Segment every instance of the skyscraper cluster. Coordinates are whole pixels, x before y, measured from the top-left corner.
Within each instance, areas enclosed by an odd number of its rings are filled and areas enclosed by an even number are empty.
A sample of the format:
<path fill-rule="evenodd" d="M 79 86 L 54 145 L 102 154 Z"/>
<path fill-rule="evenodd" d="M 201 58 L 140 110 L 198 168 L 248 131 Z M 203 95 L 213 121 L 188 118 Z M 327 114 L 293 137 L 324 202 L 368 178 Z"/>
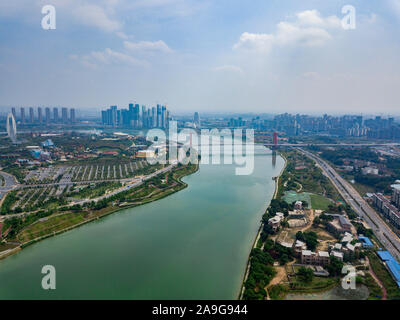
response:
<path fill-rule="evenodd" d="M 133 128 L 137 129 L 144 128 L 168 128 L 168 124 L 170 120 L 170 113 L 165 106 L 162 106 L 158 103 L 156 107 L 148 108 L 142 104 L 141 109 L 139 104 L 134 104 L 130 103 L 127 109 L 120 109 L 116 106 L 112 106 L 108 109 L 102 111 L 102 124 L 111 126 L 116 127 L 120 126 Z"/>
<path fill-rule="evenodd" d="M 44 110 L 44 114 L 42 107 L 38 107 L 36 117 L 35 112 L 33 107 L 30 107 L 28 117 L 26 115 L 24 106 L 20 108 L 19 117 L 17 114 L 16 108 L 12 107 L 12 113 L 15 120 L 19 120 L 21 124 L 39 124 L 44 123 L 49 124 L 56 123 L 69 124 L 73 124 L 76 122 L 75 109 L 73 108 L 70 109 L 66 108 L 61 108 L 61 119 L 59 116 L 58 108 L 54 107 L 52 111 L 48 106 Z"/>

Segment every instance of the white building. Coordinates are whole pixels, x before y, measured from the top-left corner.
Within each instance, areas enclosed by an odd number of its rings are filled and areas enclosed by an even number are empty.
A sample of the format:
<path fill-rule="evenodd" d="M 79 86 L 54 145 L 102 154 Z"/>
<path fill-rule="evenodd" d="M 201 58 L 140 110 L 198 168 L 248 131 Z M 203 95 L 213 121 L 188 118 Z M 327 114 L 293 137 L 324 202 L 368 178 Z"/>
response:
<path fill-rule="evenodd" d="M 376 175 L 380 174 L 379 173 L 379 170 L 377 168 L 371 167 L 366 167 L 361 169 L 363 175 L 371 174 Z"/>

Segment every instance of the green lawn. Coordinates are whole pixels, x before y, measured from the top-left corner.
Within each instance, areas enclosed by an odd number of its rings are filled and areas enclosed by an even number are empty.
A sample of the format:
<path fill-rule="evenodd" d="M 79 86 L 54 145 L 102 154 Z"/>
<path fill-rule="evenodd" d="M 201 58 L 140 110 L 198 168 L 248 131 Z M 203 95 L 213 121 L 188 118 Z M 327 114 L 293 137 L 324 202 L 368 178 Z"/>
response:
<path fill-rule="evenodd" d="M 296 201 L 306 201 L 310 207 L 311 202 L 310 198 L 310 194 L 305 192 L 299 193 L 298 193 L 294 191 L 286 191 L 283 197 L 283 200 L 287 202 L 289 204 L 291 204 Z"/>
<path fill-rule="evenodd" d="M 324 210 L 328 210 L 328 206 L 333 204 L 333 202 L 327 198 L 323 196 L 314 194 L 310 194 L 312 208 L 315 209 Z"/>
<path fill-rule="evenodd" d="M 79 213 L 68 213 L 60 216 L 50 217 L 49 216 L 48 220 L 31 225 L 24 229 L 18 236 L 18 240 L 24 242 L 29 241 L 38 237 L 44 236 L 51 233 L 56 232 L 71 226 L 75 225 L 84 221 L 85 212 L 81 212 Z"/>
<path fill-rule="evenodd" d="M 400 299 L 400 290 L 397 286 L 395 281 L 393 279 L 389 272 L 375 253 L 371 252 L 367 254 L 373 271 L 386 288 L 387 292 L 387 298 L 390 299 Z"/>

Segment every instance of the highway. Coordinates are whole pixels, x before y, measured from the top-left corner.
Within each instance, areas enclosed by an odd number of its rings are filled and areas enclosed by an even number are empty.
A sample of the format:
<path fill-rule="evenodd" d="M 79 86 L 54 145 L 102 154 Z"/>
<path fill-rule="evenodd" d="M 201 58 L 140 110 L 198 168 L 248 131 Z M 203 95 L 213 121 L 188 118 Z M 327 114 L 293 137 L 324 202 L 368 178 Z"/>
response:
<path fill-rule="evenodd" d="M 0 171 L 0 175 L 3 176 L 5 183 L 5 185 L 4 186 L 0 186 L 0 201 L 2 200 L 3 196 L 4 196 L 11 190 L 17 187 L 18 185 L 18 183 L 14 176 L 11 175 L 7 173 Z"/>
<path fill-rule="evenodd" d="M 391 254 L 400 262 L 400 239 L 390 228 L 377 212 L 373 209 L 368 204 L 353 187 L 350 183 L 345 180 L 324 160 L 312 153 L 300 148 L 295 148 L 300 152 L 316 162 L 317 164 L 331 181 L 345 200 L 361 218 L 363 218 L 371 228 L 378 239 Z"/>
<path fill-rule="evenodd" d="M 278 147 L 307 147 L 312 146 L 333 147 L 399 147 L 400 143 L 359 143 L 361 144 L 353 143 L 320 143 L 322 144 L 316 143 L 302 143 L 294 144 L 284 143 L 275 145 L 271 143 L 267 144 L 263 143 L 261 144 L 267 147 L 275 146 Z"/>

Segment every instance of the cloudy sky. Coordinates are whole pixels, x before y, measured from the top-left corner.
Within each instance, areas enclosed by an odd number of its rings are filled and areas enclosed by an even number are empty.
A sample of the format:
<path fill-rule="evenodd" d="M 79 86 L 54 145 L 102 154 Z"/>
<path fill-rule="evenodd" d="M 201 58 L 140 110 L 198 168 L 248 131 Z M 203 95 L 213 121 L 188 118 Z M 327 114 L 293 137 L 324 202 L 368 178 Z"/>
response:
<path fill-rule="evenodd" d="M 381 113 L 400 114 L 400 0 L 319 0 L 256 0 L 248 1 L 224 0 L 1 0 L 0 5 L 0 105 L 33 106 L 67 106 L 79 108 L 102 108 L 115 104 L 122 107 L 133 101 L 151 106 L 157 103 L 166 103 L 173 112 L 196 111 L 266 112 L 271 113 L 290 112 L 327 113 Z M 56 8 L 56 30 L 42 30 L 42 7 L 49 4 Z M 342 26 L 342 6 L 351 4 L 356 8 L 356 30 L 345 30 Z"/>

